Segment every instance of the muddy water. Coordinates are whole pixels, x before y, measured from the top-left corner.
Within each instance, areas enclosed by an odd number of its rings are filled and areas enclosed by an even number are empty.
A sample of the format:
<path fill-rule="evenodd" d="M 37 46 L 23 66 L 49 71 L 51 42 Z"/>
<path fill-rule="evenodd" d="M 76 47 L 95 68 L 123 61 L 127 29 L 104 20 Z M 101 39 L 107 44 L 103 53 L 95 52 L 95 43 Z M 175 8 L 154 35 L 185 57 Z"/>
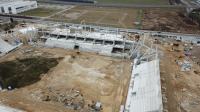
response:
<path fill-rule="evenodd" d="M 3 88 L 7 88 L 9 86 L 13 86 L 11 87 L 18 88 L 23 87 L 34 83 L 40 80 L 40 78 L 41 74 L 46 73 L 53 67 L 55 67 L 58 63 L 58 59 L 53 58 L 35 57 L 31 57 L 33 58 L 19 59 L 17 60 L 4 62 L 0 63 L 0 84 Z"/>

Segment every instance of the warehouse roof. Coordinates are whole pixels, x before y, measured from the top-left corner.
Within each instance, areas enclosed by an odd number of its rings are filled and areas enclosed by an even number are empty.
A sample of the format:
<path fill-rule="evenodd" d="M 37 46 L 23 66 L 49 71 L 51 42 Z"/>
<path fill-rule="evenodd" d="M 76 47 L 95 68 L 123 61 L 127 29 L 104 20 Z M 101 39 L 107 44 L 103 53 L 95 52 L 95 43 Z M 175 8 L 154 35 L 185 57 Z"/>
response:
<path fill-rule="evenodd" d="M 24 4 L 28 4 L 36 1 L 31 1 L 17 0 L 1 0 L 0 2 L 0 6 L 12 6 L 10 5 L 14 6 L 18 6 Z"/>

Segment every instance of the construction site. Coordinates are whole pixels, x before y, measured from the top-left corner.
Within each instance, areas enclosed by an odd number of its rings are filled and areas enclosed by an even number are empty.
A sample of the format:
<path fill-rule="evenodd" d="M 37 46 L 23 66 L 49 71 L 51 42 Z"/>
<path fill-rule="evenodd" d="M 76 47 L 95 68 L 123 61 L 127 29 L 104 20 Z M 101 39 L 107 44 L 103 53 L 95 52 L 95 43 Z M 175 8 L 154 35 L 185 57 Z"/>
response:
<path fill-rule="evenodd" d="M 197 28 L 198 24 L 188 22 L 188 18 L 178 15 L 176 8 L 174 12 L 164 11 L 161 13 L 159 8 L 148 9 L 134 8 L 118 8 L 65 5 L 56 5 L 34 4 L 39 8 L 31 9 L 27 9 L 28 11 L 19 12 L 19 15 L 7 14 L 3 14 L 2 21 L 0 25 L 0 112 L 199 112 L 200 108 L 200 50 L 199 52 L 200 40 L 199 31 Z M 12 1 L 9 5 L 5 5 L 5 9 L 12 7 L 12 3 L 17 4 Z M 178 17 L 174 18 L 168 16 Z"/>
<path fill-rule="evenodd" d="M 0 68 L 2 93 L 0 98 L 3 103 L 8 104 L 23 110 L 37 111 L 41 110 L 48 111 L 56 111 L 57 109 L 68 112 L 76 110 L 81 111 L 100 111 L 104 112 L 113 111 L 120 111 L 121 108 L 127 104 L 127 112 L 131 109 L 132 102 L 126 100 L 125 98 L 132 99 L 132 92 L 140 91 L 135 88 L 137 90 L 131 90 L 133 82 L 129 83 L 130 79 L 134 78 L 132 70 L 133 62 L 134 58 L 138 57 L 139 53 L 143 53 L 144 57 L 144 60 L 156 60 L 156 49 L 145 46 L 141 40 L 139 35 L 136 36 L 132 34 L 117 32 L 109 32 L 105 30 L 95 29 L 88 26 L 70 26 L 58 24 L 56 26 L 40 24 L 28 24 L 27 26 L 19 25 L 10 32 L 12 33 L 6 32 L 1 34 L 1 61 Z M 155 97 L 158 97 L 157 105 L 147 109 L 149 110 L 156 109 L 162 109 L 162 101 L 160 87 L 156 82 L 151 89 L 158 89 Z M 156 72 L 157 81 L 160 82 L 158 72 Z M 11 92 L 5 91 L 8 86 L 11 90 Z M 14 101 L 23 103 L 14 103 L 12 98 L 16 99 Z M 29 106 L 26 104 L 33 104 L 36 106 Z M 140 47 L 142 51 L 137 51 Z M 139 87 L 143 89 L 147 87 Z M 146 94 L 141 91 L 141 94 Z M 148 65 L 154 67 L 154 65 Z"/>

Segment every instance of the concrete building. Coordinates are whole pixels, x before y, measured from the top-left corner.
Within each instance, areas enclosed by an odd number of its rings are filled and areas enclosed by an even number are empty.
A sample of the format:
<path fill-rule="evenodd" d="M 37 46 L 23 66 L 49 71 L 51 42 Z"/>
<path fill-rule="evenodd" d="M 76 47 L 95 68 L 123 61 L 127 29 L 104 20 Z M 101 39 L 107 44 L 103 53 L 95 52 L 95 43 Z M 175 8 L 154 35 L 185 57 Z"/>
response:
<path fill-rule="evenodd" d="M 0 13 L 12 14 L 16 14 L 26 11 L 37 8 L 37 3 L 36 1 L 32 1 L 16 0 L 0 0 Z"/>
<path fill-rule="evenodd" d="M 56 47 L 68 49 L 77 49 L 81 51 L 91 52 L 95 52 L 104 55 L 118 57 L 127 57 L 128 59 L 130 51 L 133 45 L 133 41 L 128 40 L 124 40 L 123 35 L 121 34 L 104 33 L 98 32 L 91 32 L 85 31 L 75 32 L 71 32 L 70 29 L 61 29 L 57 28 L 49 31 L 43 31 L 44 36 L 40 37 L 45 40 L 45 45 L 49 47 Z"/>

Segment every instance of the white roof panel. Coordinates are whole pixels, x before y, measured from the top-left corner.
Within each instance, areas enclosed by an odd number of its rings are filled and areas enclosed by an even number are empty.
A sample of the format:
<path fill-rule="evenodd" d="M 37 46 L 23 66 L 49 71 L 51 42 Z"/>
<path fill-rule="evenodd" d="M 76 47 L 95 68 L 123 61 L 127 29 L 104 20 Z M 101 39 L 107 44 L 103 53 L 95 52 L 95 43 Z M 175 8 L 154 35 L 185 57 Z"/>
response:
<path fill-rule="evenodd" d="M 6 53 L 16 48 L 16 46 L 13 46 L 9 44 L 0 38 L 0 52 L 5 53 Z"/>
<path fill-rule="evenodd" d="M 137 65 L 133 65 L 133 70 L 131 78 L 131 82 L 133 82 L 133 84 L 129 86 L 129 90 L 126 103 L 126 108 L 124 109 L 128 112 L 162 112 L 163 107 L 162 104 L 162 100 L 161 87 L 160 80 L 159 59 Z"/>

